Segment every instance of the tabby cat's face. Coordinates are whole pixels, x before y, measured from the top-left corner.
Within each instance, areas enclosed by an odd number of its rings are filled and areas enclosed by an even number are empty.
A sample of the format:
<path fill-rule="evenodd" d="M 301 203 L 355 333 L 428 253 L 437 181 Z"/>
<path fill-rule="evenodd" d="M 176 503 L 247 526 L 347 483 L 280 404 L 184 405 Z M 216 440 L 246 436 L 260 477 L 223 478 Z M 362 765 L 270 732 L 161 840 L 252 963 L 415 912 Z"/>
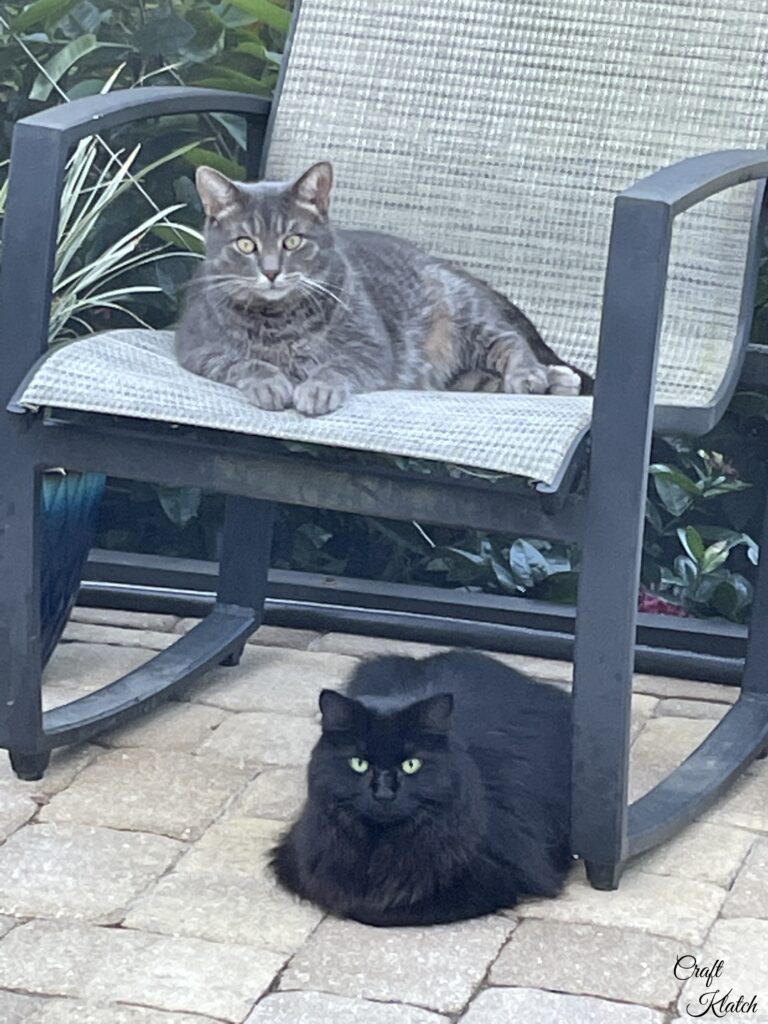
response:
<path fill-rule="evenodd" d="M 321 293 L 334 245 L 327 217 L 332 177 L 331 164 L 319 162 L 293 183 L 262 182 L 254 184 L 235 183 L 209 167 L 199 167 L 196 177 L 197 188 L 206 214 L 205 238 L 206 246 L 205 282 L 208 287 L 243 304 L 277 303 L 292 295 Z"/>
<path fill-rule="evenodd" d="M 384 698 L 353 699 L 326 689 L 320 697 L 323 733 L 313 755 L 310 773 L 310 795 L 343 808 L 352 815 L 370 823 L 385 825 L 414 818 L 427 807 L 433 813 L 452 802 L 455 794 L 451 749 L 448 738 L 452 699 L 447 693 L 404 705 Z"/>

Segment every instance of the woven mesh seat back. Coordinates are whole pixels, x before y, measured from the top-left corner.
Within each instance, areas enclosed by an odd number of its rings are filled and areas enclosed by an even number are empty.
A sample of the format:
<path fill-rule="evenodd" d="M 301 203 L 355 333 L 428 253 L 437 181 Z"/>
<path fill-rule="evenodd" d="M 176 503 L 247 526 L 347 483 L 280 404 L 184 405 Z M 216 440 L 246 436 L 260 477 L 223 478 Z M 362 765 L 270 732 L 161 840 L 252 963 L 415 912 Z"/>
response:
<path fill-rule="evenodd" d="M 403 235 L 464 266 L 507 294 L 531 316 L 548 342 L 566 358 L 588 370 L 594 370 L 613 198 L 637 179 L 683 157 L 718 149 L 762 147 L 768 138 L 768 4 L 754 0 L 514 0 L 303 0 L 276 118 L 267 169 L 270 178 L 289 178 L 316 159 L 331 158 L 337 171 L 332 213 L 339 226 L 373 228 Z M 733 348 L 755 186 L 746 185 L 709 200 L 676 220 L 656 400 L 689 407 L 709 404 L 722 381 Z"/>

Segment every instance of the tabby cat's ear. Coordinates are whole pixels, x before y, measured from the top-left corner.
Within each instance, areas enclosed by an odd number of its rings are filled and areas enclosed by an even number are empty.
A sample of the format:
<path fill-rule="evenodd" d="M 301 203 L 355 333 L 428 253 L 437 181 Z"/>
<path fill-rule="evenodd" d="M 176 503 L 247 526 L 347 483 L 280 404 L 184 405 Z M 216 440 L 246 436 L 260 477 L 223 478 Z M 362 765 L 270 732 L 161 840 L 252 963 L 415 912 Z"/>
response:
<path fill-rule="evenodd" d="M 226 210 L 238 205 L 240 201 L 240 192 L 235 184 L 219 172 L 207 166 L 201 166 L 197 168 L 195 177 L 196 185 L 206 216 L 213 219 L 218 218 Z"/>
<path fill-rule="evenodd" d="M 418 714 L 421 731 L 426 733 L 441 734 L 448 732 L 454 704 L 453 696 L 450 692 L 435 695 L 418 702 L 415 707 Z"/>
<path fill-rule="evenodd" d="M 325 160 L 312 166 L 298 178 L 291 188 L 298 203 L 309 208 L 323 218 L 327 215 L 330 201 L 330 193 L 333 181 L 333 174 L 332 165 Z"/>
<path fill-rule="evenodd" d="M 359 706 L 357 702 L 333 690 L 323 688 L 319 697 L 319 704 L 322 715 L 322 732 L 348 731 L 352 729 L 355 718 L 356 710 Z"/>

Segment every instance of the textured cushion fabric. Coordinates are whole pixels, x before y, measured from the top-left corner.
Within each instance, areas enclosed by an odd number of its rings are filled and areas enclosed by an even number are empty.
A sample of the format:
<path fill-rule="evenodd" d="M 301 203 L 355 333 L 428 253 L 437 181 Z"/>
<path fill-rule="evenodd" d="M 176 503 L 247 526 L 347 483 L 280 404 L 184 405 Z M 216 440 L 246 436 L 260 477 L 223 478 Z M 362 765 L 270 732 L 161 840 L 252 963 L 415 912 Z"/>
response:
<path fill-rule="evenodd" d="M 91 336 L 51 353 L 26 387 L 19 401 L 27 408 L 51 407 L 112 414 L 348 448 L 424 458 L 527 477 L 553 484 L 561 466 L 589 424 L 592 400 L 582 397 L 524 396 L 401 391 L 380 392 L 356 396 L 335 414 L 310 419 L 291 410 L 273 412 L 256 409 L 236 389 L 201 378 L 181 368 L 173 356 L 172 333 L 128 329 Z"/>
<path fill-rule="evenodd" d="M 315 159 L 331 157 L 338 173 L 332 213 L 342 225 L 389 230 L 463 264 L 501 290 L 526 310 L 555 350 L 590 372 L 594 369 L 613 197 L 640 177 L 681 158 L 716 149 L 762 147 L 768 140 L 768 6 L 761 0 L 521 0 L 303 0 L 273 133 L 268 166 L 269 176 L 289 178 Z M 677 220 L 664 324 L 657 401 L 665 405 L 707 406 L 721 383 L 735 338 L 754 185 L 747 185 L 708 201 Z"/>

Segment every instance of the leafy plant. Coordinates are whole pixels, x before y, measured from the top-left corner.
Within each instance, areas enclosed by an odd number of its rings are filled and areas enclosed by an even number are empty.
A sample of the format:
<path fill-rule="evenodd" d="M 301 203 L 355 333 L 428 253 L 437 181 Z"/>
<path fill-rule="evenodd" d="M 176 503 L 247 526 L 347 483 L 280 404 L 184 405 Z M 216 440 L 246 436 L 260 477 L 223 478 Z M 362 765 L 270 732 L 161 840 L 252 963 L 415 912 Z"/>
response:
<path fill-rule="evenodd" d="M 97 159 L 102 141 L 92 136 L 78 144 L 68 163 L 63 189 L 53 280 L 53 294 L 49 328 L 49 342 L 56 343 L 93 328 L 92 317 L 110 310 L 143 325 L 143 320 L 133 307 L 135 297 L 160 292 L 156 284 L 127 283 L 124 276 L 167 258 L 183 256 L 165 244 L 147 248 L 141 245 L 156 225 L 162 223 L 169 232 L 186 234 L 190 229 L 168 219 L 184 205 L 178 204 L 155 210 L 141 222 L 108 243 L 94 244 L 94 235 L 104 212 L 152 171 L 180 155 L 172 153 L 134 173 L 132 169 L 139 151 L 138 147 L 126 155 L 110 152 L 100 164 Z M 0 219 L 4 212 L 8 190 L 6 181 L 0 188 Z"/>

